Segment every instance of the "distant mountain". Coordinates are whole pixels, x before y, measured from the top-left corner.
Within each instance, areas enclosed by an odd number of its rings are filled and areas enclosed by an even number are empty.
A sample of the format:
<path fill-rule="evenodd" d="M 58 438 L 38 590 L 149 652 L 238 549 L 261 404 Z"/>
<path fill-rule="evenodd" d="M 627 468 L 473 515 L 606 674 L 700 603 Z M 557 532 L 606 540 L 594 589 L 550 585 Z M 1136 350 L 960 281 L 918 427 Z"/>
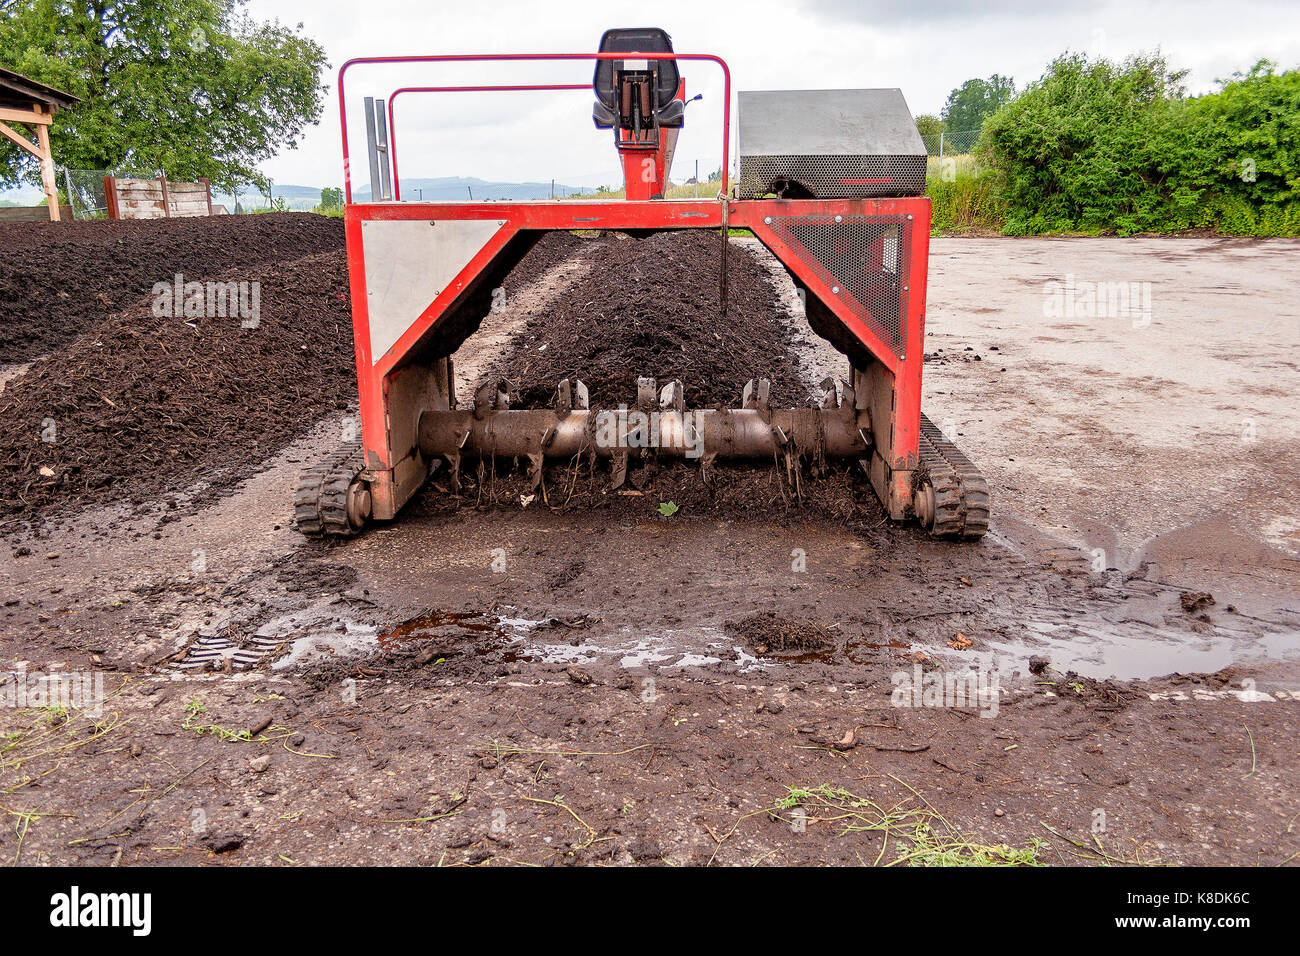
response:
<path fill-rule="evenodd" d="M 272 190 L 273 197 L 289 200 L 310 199 L 319 204 L 321 188 L 295 185 L 273 185 Z"/>
<path fill-rule="evenodd" d="M 272 199 L 282 199 L 293 208 L 305 207 L 312 208 L 320 203 L 321 188 L 297 185 L 276 185 L 272 186 Z M 264 207 L 268 205 L 266 196 L 252 187 L 245 187 L 240 190 L 239 197 L 241 204 L 247 207 Z M 229 194 L 214 191 L 212 195 L 213 203 L 221 203 L 232 209 L 234 205 L 234 197 Z"/>
<path fill-rule="evenodd" d="M 405 178 L 402 182 L 403 199 L 407 201 L 436 201 L 535 200 L 551 198 L 553 187 L 556 198 L 591 191 L 591 187 L 581 187 L 551 182 L 509 182 L 489 181 L 474 177 Z M 272 186 L 272 199 L 283 200 L 288 208 L 296 210 L 311 210 L 320 203 L 321 187 L 290 184 Z M 35 205 L 45 198 L 39 189 L 24 185 L 19 187 L 0 191 L 0 199 L 24 205 Z M 249 187 L 240 191 L 239 202 L 243 208 L 265 208 L 269 203 L 264 195 Z M 235 209 L 235 196 L 214 190 L 212 196 L 213 204 L 221 204 L 231 211 Z M 357 182 L 354 186 L 353 199 L 359 202 L 370 202 L 370 184 Z"/>
<path fill-rule="evenodd" d="M 475 200 L 530 200 L 550 198 L 552 194 L 552 183 L 530 182 L 518 183 L 487 181 L 473 177 L 440 177 L 436 178 L 403 178 L 401 183 L 402 199 L 406 201 L 421 199 L 425 201 L 468 201 L 471 197 Z M 591 190 L 556 182 L 553 195 L 560 197 Z M 354 183 L 353 196 L 355 201 L 365 202 L 370 200 L 371 193 L 369 185 L 359 186 Z"/>

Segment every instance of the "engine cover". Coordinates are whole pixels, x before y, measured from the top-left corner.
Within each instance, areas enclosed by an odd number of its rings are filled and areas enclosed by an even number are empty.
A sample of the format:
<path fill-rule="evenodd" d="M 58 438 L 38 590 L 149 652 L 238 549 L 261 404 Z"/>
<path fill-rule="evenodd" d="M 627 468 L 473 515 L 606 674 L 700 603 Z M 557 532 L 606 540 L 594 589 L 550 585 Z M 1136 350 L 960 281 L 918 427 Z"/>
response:
<path fill-rule="evenodd" d="M 740 175 L 737 198 L 748 199 L 774 194 L 782 198 L 861 198 L 917 196 L 924 193 L 928 153 L 900 89 L 863 89 L 859 90 L 756 91 L 739 92 L 739 131 Z"/>

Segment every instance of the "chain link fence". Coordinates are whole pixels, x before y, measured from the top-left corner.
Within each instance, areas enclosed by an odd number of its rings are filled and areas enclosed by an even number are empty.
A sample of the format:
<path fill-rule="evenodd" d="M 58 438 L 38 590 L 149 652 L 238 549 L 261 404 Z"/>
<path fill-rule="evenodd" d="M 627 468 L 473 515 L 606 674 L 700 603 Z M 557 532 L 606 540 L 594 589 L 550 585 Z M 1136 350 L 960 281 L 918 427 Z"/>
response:
<path fill-rule="evenodd" d="M 113 172 L 105 170 L 76 170 L 60 167 L 57 176 L 59 185 L 65 193 L 76 220 L 98 219 L 107 218 L 107 203 L 104 185 L 104 178 Z"/>
<path fill-rule="evenodd" d="M 155 179 L 159 176 L 158 170 L 122 167 L 114 169 L 73 169 L 57 166 L 56 173 L 59 190 L 65 194 L 76 220 L 108 219 L 108 207 L 104 184 L 105 177 Z M 214 207 L 220 206 L 228 213 L 263 211 L 275 208 L 277 204 L 249 186 L 233 195 L 221 192 L 214 187 L 211 194 Z M 284 200 L 284 209 L 312 211 L 321 203 L 319 199 Z"/>
<path fill-rule="evenodd" d="M 969 154 L 973 151 L 980 135 L 980 129 L 968 130 L 946 131 L 922 134 L 922 138 L 930 157 L 940 157 Z"/>
<path fill-rule="evenodd" d="M 981 130 L 945 131 L 921 134 L 928 153 L 927 178 L 951 182 L 962 176 L 979 174 L 980 169 L 974 153 Z"/>

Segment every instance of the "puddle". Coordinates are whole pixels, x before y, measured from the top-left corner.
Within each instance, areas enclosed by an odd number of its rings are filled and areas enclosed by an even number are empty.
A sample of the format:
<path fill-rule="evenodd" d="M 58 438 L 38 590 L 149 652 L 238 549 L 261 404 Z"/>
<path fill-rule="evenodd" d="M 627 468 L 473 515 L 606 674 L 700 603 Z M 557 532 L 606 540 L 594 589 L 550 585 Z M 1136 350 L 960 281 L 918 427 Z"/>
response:
<path fill-rule="evenodd" d="M 340 622 L 345 630 L 339 632 L 337 623 L 329 630 L 321 630 L 301 636 L 293 640 L 289 652 L 272 664 L 272 670 L 279 670 L 304 663 L 312 659 L 338 655 L 359 657 L 368 655 L 379 646 L 377 630 L 375 626 L 346 621 Z"/>
<path fill-rule="evenodd" d="M 699 667 L 722 662 L 722 658 L 689 653 L 682 656 L 681 658 L 664 669 L 672 669 L 690 667 Z"/>
<path fill-rule="evenodd" d="M 620 660 L 620 666 L 626 669 L 640 667 L 647 667 L 665 662 L 672 659 L 672 655 L 663 653 L 658 649 L 652 647 L 650 642 L 646 641 L 629 651 L 625 651 Z"/>
<path fill-rule="evenodd" d="M 885 666 L 894 659 L 904 663 L 917 648 L 938 659 L 1028 676 L 1029 656 L 1047 656 L 1053 669 L 1099 680 L 1149 679 L 1177 673 L 1214 673 L 1230 665 L 1265 660 L 1300 659 L 1300 629 L 1290 628 L 1263 633 L 1237 629 L 1223 619 L 1201 634 L 1165 625 L 1159 607 L 1135 600 L 1098 616 L 1068 620 L 1033 620 L 1015 623 L 1023 637 L 991 640 L 954 655 L 949 647 L 891 641 L 848 640 L 843 650 L 757 656 L 738 644 L 722 628 L 709 626 L 646 631 L 625 627 L 614 633 L 593 633 L 554 618 L 497 617 L 479 612 L 432 612 L 386 629 L 311 611 L 285 615 L 263 624 L 253 635 L 237 642 L 225 627 L 206 629 L 176 666 L 183 669 L 245 670 L 280 652 L 270 667 L 277 671 L 337 656 L 366 657 L 378 651 L 392 653 L 410 641 L 448 638 L 469 641 L 474 654 L 485 655 L 507 649 L 505 661 L 571 665 L 612 658 L 624 669 L 674 670 L 732 663 L 742 672 L 817 661 L 832 663 L 839 660 Z M 876 652 L 859 660 L 859 649 Z"/>
<path fill-rule="evenodd" d="M 1300 657 L 1300 631 L 1277 632 L 1249 638 L 1218 633 L 1194 634 L 1159 628 L 1132 628 L 1126 633 L 1102 622 L 1080 621 L 1067 623 L 1030 621 L 1024 625 L 1034 642 L 988 642 L 985 648 L 962 659 L 977 659 L 984 667 L 996 667 L 1006 672 L 1027 674 L 1029 655 L 1049 657 L 1052 668 L 1060 672 L 1072 671 L 1091 679 L 1149 679 L 1173 674 L 1214 673 L 1233 664 Z"/>
<path fill-rule="evenodd" d="M 703 627 L 659 630 L 650 633 L 624 628 L 615 634 L 605 635 L 575 644 L 544 643 L 534 646 L 541 663 L 560 664 L 584 663 L 599 658 L 617 658 L 619 666 L 625 669 L 650 668 L 665 670 L 733 663 L 743 672 L 773 666 L 773 662 L 756 658 L 734 644 L 720 628 Z"/>
<path fill-rule="evenodd" d="M 464 632 L 478 632 L 503 636 L 500 626 L 515 622 L 509 621 L 498 621 L 476 612 L 444 612 L 438 611 L 403 622 L 377 638 L 379 645 L 387 651 L 392 651 L 408 640 L 442 636 L 449 630 L 458 635 Z"/>

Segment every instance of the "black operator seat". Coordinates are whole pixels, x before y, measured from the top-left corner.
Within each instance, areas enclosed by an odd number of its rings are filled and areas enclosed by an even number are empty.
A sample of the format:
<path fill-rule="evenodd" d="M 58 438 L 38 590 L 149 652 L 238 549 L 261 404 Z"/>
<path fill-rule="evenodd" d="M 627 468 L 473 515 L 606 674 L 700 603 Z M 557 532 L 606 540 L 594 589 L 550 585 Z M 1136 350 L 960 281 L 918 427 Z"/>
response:
<path fill-rule="evenodd" d="M 597 98 L 593 110 L 593 118 L 597 128 L 612 128 L 620 122 L 618 103 L 618 73 L 658 71 L 652 106 L 661 127 L 682 127 L 684 123 L 685 104 L 676 98 L 681 81 L 676 60 L 651 60 L 631 68 L 635 61 L 607 59 L 596 62 L 592 86 Z M 616 52 L 672 53 L 671 37 L 661 28 L 621 28 L 607 30 L 602 36 L 599 49 L 601 53 Z"/>

